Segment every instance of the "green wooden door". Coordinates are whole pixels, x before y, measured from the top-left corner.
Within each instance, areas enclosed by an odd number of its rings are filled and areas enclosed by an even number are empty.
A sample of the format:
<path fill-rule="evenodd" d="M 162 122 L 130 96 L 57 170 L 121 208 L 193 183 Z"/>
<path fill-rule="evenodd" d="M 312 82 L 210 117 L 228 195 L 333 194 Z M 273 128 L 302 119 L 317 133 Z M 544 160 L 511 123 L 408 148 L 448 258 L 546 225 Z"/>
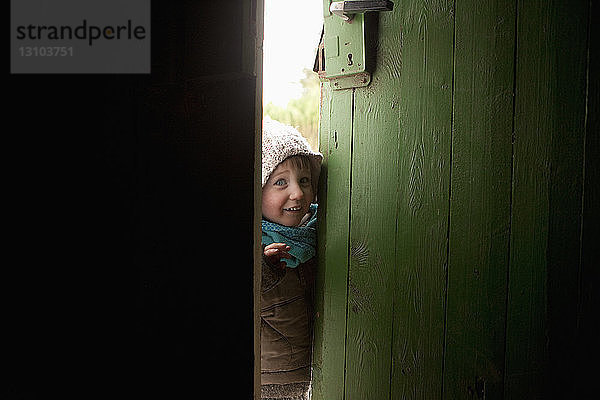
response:
<path fill-rule="evenodd" d="M 364 16 L 375 40 L 368 47 L 375 61 L 369 86 L 334 91 L 329 80 L 322 80 L 320 147 L 325 156 L 320 204 L 318 291 L 313 372 L 313 399 L 382 399 L 543 398 L 554 386 L 561 388 L 548 361 L 549 354 L 558 354 L 572 340 L 576 327 L 577 291 L 579 262 L 586 86 L 586 62 L 589 1 L 575 1 L 565 5 L 542 1 L 499 0 L 484 2 L 469 0 L 443 1 L 397 0 L 393 11 Z M 330 1 L 324 0 L 325 56 L 341 22 L 328 12 Z"/>

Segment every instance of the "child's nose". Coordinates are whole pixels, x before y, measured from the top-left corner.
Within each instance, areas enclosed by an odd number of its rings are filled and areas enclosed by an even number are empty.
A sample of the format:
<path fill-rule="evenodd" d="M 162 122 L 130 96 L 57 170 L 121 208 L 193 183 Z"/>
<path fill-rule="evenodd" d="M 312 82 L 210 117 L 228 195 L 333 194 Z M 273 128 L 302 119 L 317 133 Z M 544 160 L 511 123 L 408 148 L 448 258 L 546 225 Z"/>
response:
<path fill-rule="evenodd" d="M 304 193 L 303 192 L 299 185 L 294 185 L 291 187 L 290 198 L 292 200 L 299 200 L 303 198 L 304 197 Z"/>

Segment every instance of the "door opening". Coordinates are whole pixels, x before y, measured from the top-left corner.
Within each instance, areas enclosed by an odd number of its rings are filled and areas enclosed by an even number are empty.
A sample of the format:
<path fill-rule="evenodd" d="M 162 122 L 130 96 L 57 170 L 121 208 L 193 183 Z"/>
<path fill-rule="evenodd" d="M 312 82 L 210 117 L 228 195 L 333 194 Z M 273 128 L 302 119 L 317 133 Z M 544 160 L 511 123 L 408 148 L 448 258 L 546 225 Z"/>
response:
<path fill-rule="evenodd" d="M 316 256 L 316 209 L 312 203 L 316 200 L 316 188 L 299 184 L 304 200 L 298 200 L 292 190 L 281 206 L 288 213 L 298 212 L 295 208 L 306 207 L 304 218 L 292 224 L 271 214 L 267 219 L 261 209 L 262 223 L 262 235 L 261 246 L 255 249 L 261 261 L 259 287 L 258 291 L 260 320 L 258 329 L 261 347 L 260 390 L 262 399 L 275 398 L 283 393 L 296 393 L 291 398 L 306 399 L 310 398 L 312 323 L 312 309 L 299 299 L 297 293 L 309 299 L 313 293 L 303 284 L 315 280 Z M 301 3 L 291 0 L 264 0 L 264 25 L 262 69 L 262 111 L 263 120 L 262 141 L 267 141 L 266 124 L 271 127 L 290 126 L 306 141 L 306 148 L 318 153 L 319 147 L 318 134 L 321 85 L 318 74 L 312 70 L 321 37 L 323 22 L 323 0 L 308 0 Z M 267 257 L 268 248 L 282 242 L 293 250 L 296 236 L 279 236 L 280 230 L 274 233 L 271 229 L 277 230 L 281 227 L 307 231 L 314 233 L 314 256 L 307 259 L 290 249 L 291 257 L 280 257 L 284 267 L 278 270 L 266 269 L 273 266 L 272 257 Z M 283 333 L 286 328 L 296 332 L 307 332 L 308 341 L 295 342 Z M 311 173 L 315 173 L 314 163 L 316 159 L 319 170 L 322 157 L 315 155 L 314 159 L 307 158 Z M 290 163 L 290 168 L 295 171 L 305 171 L 302 159 L 299 164 Z M 307 326 L 297 322 L 303 312 L 307 313 Z M 262 188 L 258 204 L 263 204 L 262 196 L 269 196 L 273 191 L 266 193 Z M 269 175 L 281 180 L 274 165 Z M 263 153 L 261 159 L 264 164 L 273 155 Z M 295 372 L 282 371 L 290 366 L 294 366 Z M 283 160 L 277 160 L 277 165 L 289 165 Z M 292 364 L 282 367 L 282 358 Z M 280 302 L 278 295 L 284 296 L 287 300 Z M 312 180 L 315 187 L 318 180 L 318 170 L 317 178 Z M 298 182 L 309 177 L 299 176 Z M 278 193 L 282 193 L 281 186 L 277 186 Z M 311 196 L 310 204 L 303 204 Z M 270 182 L 265 182 L 263 177 L 263 188 Z M 300 376 L 301 384 L 297 382 Z"/>

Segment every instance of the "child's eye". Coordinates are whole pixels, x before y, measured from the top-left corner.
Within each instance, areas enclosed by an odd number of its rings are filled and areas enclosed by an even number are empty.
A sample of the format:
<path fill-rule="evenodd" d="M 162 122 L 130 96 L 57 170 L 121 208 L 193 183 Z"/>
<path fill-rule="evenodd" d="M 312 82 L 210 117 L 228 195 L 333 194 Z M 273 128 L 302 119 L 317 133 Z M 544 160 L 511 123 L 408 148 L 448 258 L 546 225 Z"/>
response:
<path fill-rule="evenodd" d="M 310 182 L 310 178 L 306 177 L 304 177 L 300 179 L 300 183 L 303 184 L 309 184 Z"/>
<path fill-rule="evenodd" d="M 274 184 L 275 185 L 282 186 L 286 184 L 286 183 L 285 179 L 281 179 L 277 180 Z"/>

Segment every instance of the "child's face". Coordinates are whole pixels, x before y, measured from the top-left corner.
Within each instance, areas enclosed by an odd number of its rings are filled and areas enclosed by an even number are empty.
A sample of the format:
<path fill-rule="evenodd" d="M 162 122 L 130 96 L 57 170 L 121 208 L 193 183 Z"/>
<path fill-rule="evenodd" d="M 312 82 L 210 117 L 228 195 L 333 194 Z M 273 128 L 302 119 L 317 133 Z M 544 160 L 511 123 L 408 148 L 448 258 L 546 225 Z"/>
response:
<path fill-rule="evenodd" d="M 271 175 L 263 188 L 262 199 L 262 213 L 264 217 L 272 222 L 287 226 L 298 226 L 304 216 L 308 211 L 314 197 L 311 179 L 311 172 L 310 168 L 299 168 L 296 164 L 286 160 L 277 166 Z"/>

